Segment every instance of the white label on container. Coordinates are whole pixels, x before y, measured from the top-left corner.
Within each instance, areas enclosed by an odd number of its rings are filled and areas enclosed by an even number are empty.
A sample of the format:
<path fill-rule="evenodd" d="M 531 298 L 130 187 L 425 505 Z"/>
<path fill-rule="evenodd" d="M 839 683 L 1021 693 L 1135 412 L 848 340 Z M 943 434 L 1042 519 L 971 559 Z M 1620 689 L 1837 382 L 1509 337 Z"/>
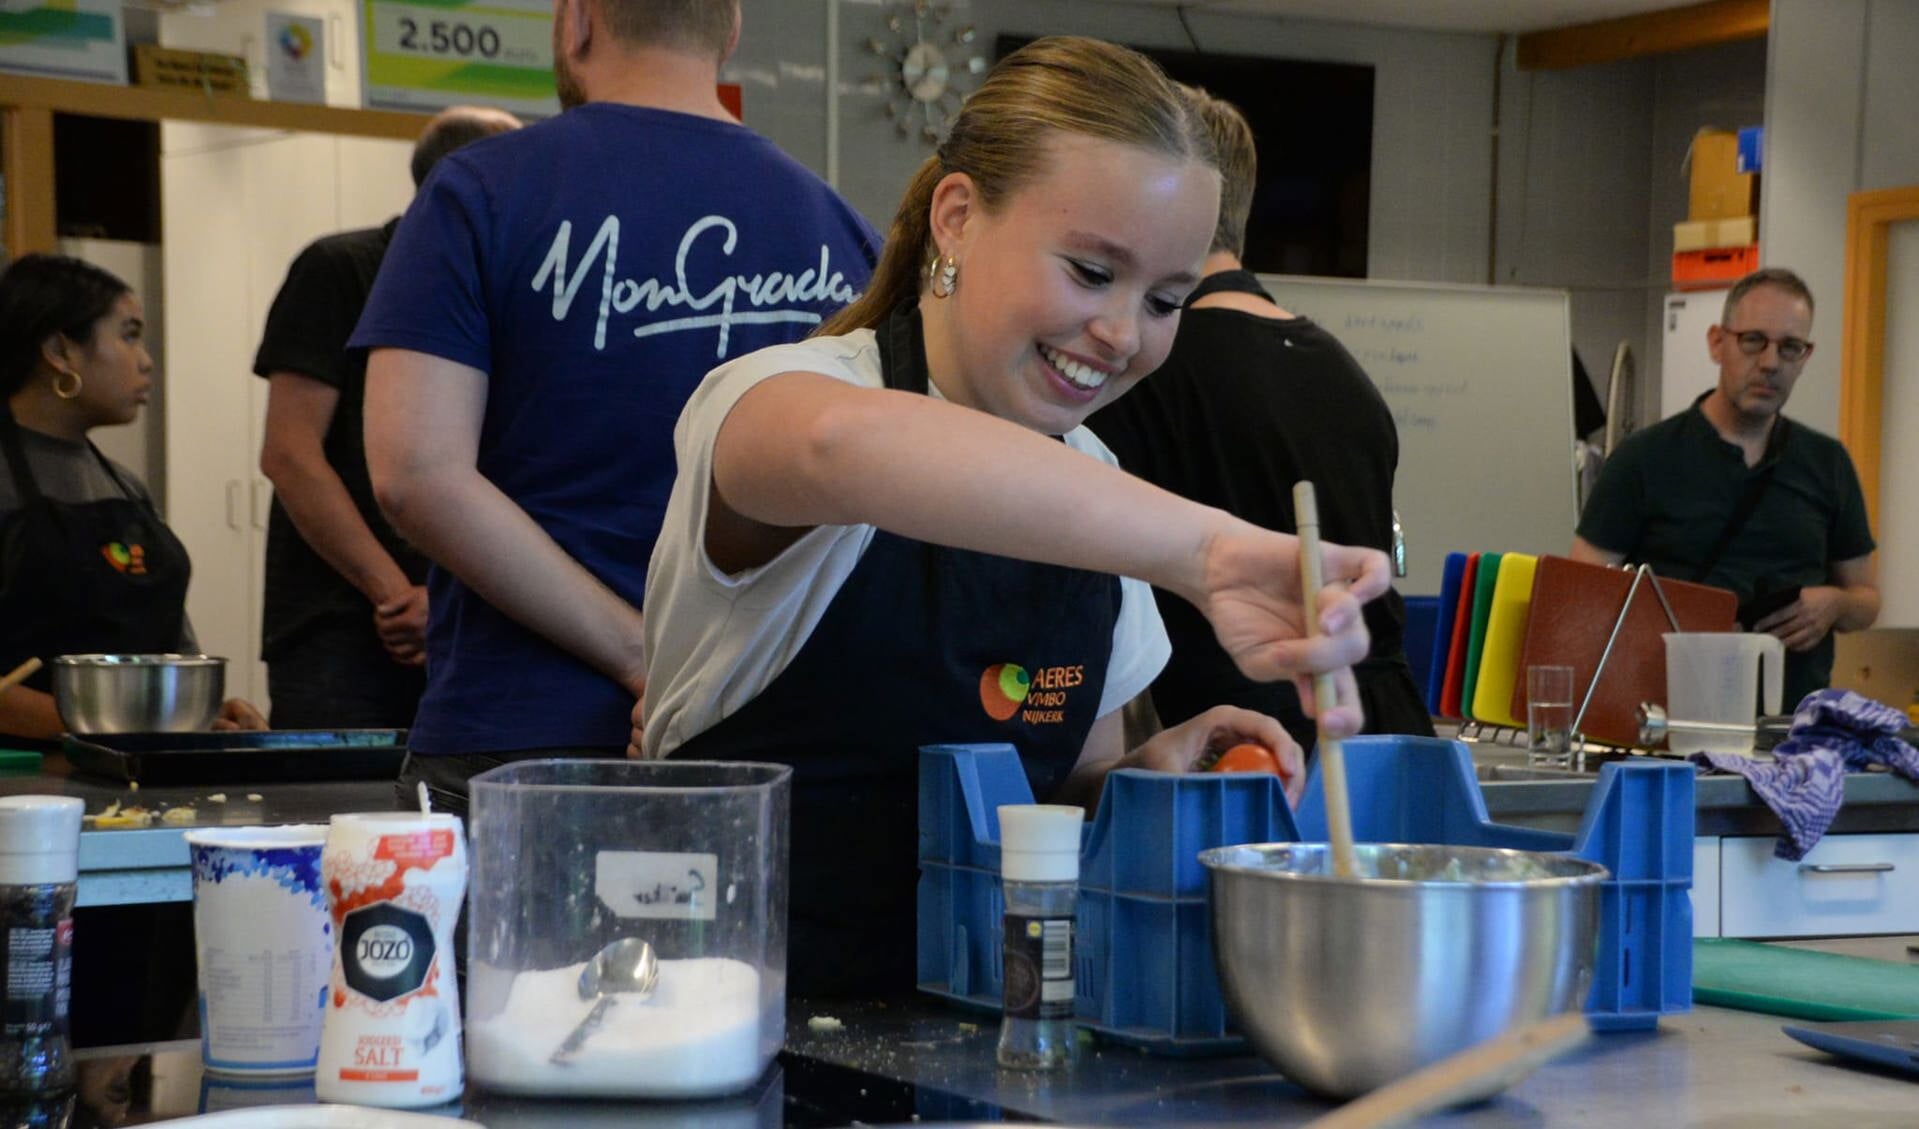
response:
<path fill-rule="evenodd" d="M 596 855 L 595 894 L 616 915 L 626 918 L 713 920 L 717 899 L 717 856 L 709 853 L 682 853 L 602 851 Z"/>

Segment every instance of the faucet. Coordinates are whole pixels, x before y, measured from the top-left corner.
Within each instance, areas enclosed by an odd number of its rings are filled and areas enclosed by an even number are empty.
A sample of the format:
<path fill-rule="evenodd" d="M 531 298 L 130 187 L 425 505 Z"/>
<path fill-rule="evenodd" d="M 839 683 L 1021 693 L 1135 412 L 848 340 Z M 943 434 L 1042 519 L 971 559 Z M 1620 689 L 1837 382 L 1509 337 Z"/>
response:
<path fill-rule="evenodd" d="M 1405 531 L 1396 507 L 1392 511 L 1392 536 L 1391 549 L 1392 571 L 1395 578 L 1405 578 L 1407 574 Z"/>

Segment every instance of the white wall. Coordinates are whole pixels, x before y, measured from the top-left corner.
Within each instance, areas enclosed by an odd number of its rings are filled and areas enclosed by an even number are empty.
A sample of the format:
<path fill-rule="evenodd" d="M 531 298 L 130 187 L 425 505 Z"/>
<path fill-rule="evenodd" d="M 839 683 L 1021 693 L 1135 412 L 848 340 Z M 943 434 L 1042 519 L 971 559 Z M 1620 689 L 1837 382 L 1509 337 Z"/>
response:
<path fill-rule="evenodd" d="M 1652 65 L 1643 59 L 1560 71 L 1518 71 L 1508 48 L 1501 85 L 1497 282 L 1504 284 L 1565 288 L 1571 292 L 1572 340 L 1602 396 L 1612 356 L 1619 340 L 1630 342 L 1644 374 L 1648 328 L 1646 309 L 1649 191 L 1655 99 Z"/>
<path fill-rule="evenodd" d="M 1828 345 L 1815 353 L 1794 392 L 1790 412 L 1798 419 L 1828 432 L 1837 431 L 1839 392 L 1838 318 L 1843 290 L 1847 198 L 1854 192 L 1919 183 L 1919 39 L 1919 5 L 1907 0 L 1773 0 L 1766 102 L 1767 138 L 1761 219 L 1762 258 L 1767 265 L 1789 266 L 1804 275 L 1819 302 L 1818 333 Z"/>
<path fill-rule="evenodd" d="M 1919 458 L 1905 439 L 1919 433 L 1919 220 L 1894 224 L 1888 234 L 1888 279 L 1884 365 L 1883 437 L 1879 514 L 1880 569 L 1884 584 L 1881 626 L 1919 628 L 1919 584 L 1912 579 L 1919 574 L 1919 504 Z"/>
<path fill-rule="evenodd" d="M 1734 128 L 1762 123 L 1765 42 L 1748 42 L 1568 70 L 1521 72 L 1513 66 L 1509 49 L 1501 82 L 1497 281 L 1505 283 L 1561 287 L 1572 291 L 1573 343 L 1602 391 L 1614 349 L 1622 339 L 1632 345 L 1638 370 L 1638 424 L 1659 418 L 1663 298 L 1670 289 L 1671 226 L 1688 218 L 1686 157 L 1693 134 L 1703 126 Z"/>
<path fill-rule="evenodd" d="M 1431 281 L 1486 282 L 1490 223 L 1492 90 L 1495 40 L 1492 36 L 1425 32 L 1188 11 L 1188 18 L 1203 50 L 1374 65 L 1376 69 L 1369 273 L 1373 277 Z M 742 84 L 747 123 L 816 170 L 827 168 L 825 79 L 826 0 L 790 0 L 777 5 L 748 6 L 740 51 L 726 69 L 725 78 Z M 885 226 L 912 171 L 931 151 L 921 141 L 899 138 L 884 112 L 885 98 L 870 80 L 879 66 L 864 44 L 875 35 L 890 40 L 879 4 L 870 0 L 837 0 L 840 6 L 839 188 L 876 226 Z M 977 50 L 990 59 L 996 35 L 1075 33 L 1143 46 L 1191 49 L 1174 9 L 1167 7 L 1068 0 L 958 0 L 946 27 L 975 26 Z"/>
<path fill-rule="evenodd" d="M 1686 218 L 1684 156 L 1693 132 L 1702 125 L 1743 126 L 1761 121 L 1766 54 L 1763 41 L 1567 71 L 1518 72 L 1508 50 L 1501 77 L 1497 263 L 1492 263 L 1493 70 L 1498 41 L 1492 36 L 1372 28 L 1310 21 L 1226 15 L 1188 8 L 1188 19 L 1203 50 L 1373 64 L 1376 82 L 1369 274 L 1377 278 L 1560 286 L 1572 291 L 1574 342 L 1596 379 L 1603 381 L 1616 342 L 1631 342 L 1644 380 L 1658 373 L 1660 299 L 1668 288 L 1671 224 Z M 830 167 L 826 77 L 828 0 L 798 0 L 749 8 L 741 47 L 724 76 L 743 85 L 747 122 L 817 171 Z M 873 77 L 880 66 L 865 44 L 874 35 L 890 41 L 877 0 L 839 0 L 838 182 L 844 196 L 883 229 L 906 181 L 929 148 L 896 135 Z M 997 33 L 1081 33 L 1146 46 L 1191 49 L 1175 12 L 1166 7 L 1073 0 L 959 0 L 946 27 L 975 26 L 977 51 L 990 56 Z M 1642 385 L 1643 423 L 1657 416 L 1658 388 Z"/>

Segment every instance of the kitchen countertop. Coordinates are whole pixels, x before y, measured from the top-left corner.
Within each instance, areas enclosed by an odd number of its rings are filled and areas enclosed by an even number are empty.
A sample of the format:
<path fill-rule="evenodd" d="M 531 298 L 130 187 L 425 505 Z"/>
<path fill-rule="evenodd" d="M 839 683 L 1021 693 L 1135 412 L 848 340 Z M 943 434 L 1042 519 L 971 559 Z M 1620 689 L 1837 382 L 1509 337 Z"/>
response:
<path fill-rule="evenodd" d="M 1524 769 L 1526 752 L 1511 746 L 1469 742 L 1469 748 L 1482 776 L 1480 786 L 1490 817 L 1497 822 L 1565 832 L 1576 832 L 1598 773 L 1538 772 Z M 1843 805 L 1828 833 L 1919 832 L 1919 785 L 1890 772 L 1851 772 L 1844 777 Z M 1783 829 L 1777 818 L 1743 777 L 1718 773 L 1698 776 L 1695 782 L 1697 836 L 1776 835 Z"/>
<path fill-rule="evenodd" d="M 335 812 L 391 809 L 396 801 L 393 783 L 386 781 L 145 787 L 136 792 L 117 782 L 72 775 L 63 757 L 51 753 L 39 774 L 0 774 L 0 795 L 32 793 L 74 795 L 84 800 L 91 815 L 117 801 L 154 808 L 194 807 L 195 823 L 130 829 L 85 829 L 81 835 L 78 905 L 93 906 L 191 900 L 191 881 L 184 833 L 194 827 L 323 823 Z M 1480 784 L 1489 814 L 1496 822 L 1576 833 L 1597 776 L 1566 773 L 1545 779 L 1511 779 L 1502 774 L 1524 764 L 1524 750 L 1481 742 L 1471 745 L 1473 756 L 1493 773 Z M 1919 832 L 1919 786 L 1891 773 L 1851 773 L 1845 779 L 1845 803 L 1830 833 Z M 1775 835 L 1782 827 L 1742 778 L 1716 775 L 1697 778 L 1697 835 Z M 228 797 L 223 805 L 207 800 L 215 792 Z"/>
<path fill-rule="evenodd" d="M 84 800 L 87 814 L 97 815 L 115 802 L 156 810 L 191 807 L 196 815 L 192 824 L 155 824 L 141 828 L 83 828 L 79 849 L 80 880 L 76 901 L 81 907 L 191 900 L 190 858 L 184 835 L 197 827 L 278 825 L 327 822 L 332 814 L 348 811 L 392 810 L 397 802 L 392 781 L 301 783 L 240 783 L 131 789 L 123 783 L 73 773 L 63 756 L 48 753 L 38 774 L 0 774 L 0 795 L 45 794 L 73 796 Z M 208 799 L 218 793 L 227 797 L 223 804 Z"/>
<path fill-rule="evenodd" d="M 995 1020 L 954 1010 L 924 996 L 872 1002 L 789 1003 L 787 1049 L 767 1076 L 743 1096 L 710 1103 L 544 1103 L 473 1093 L 457 1111 L 494 1129 L 587 1129 L 599 1125 L 756 1127 L 956 1121 L 1056 1121 L 1080 1124 L 1280 1127 L 1303 1124 L 1331 1108 L 1289 1083 L 1255 1057 L 1165 1059 L 1106 1044 L 1092 1045 L 1071 1073 L 1047 1076 L 998 1071 L 994 1064 Z M 1619 1127 L 1632 1124 L 1740 1129 L 1834 1124 L 1859 1129 L 1911 1125 L 1919 1090 L 1907 1076 L 1846 1066 L 1781 1034 L 1779 1017 L 1706 1007 L 1668 1019 L 1654 1032 L 1600 1035 L 1488 1103 L 1431 1118 L 1421 1124 L 1468 1129 Z M 105 1074 L 124 1073 L 138 1056 L 152 1055 L 150 1092 L 132 1114 L 181 1117 L 206 1108 L 313 1101 L 310 1085 L 260 1091 L 200 1076 L 197 1043 L 83 1052 L 84 1093 L 96 1109 L 75 1119 L 76 1127 L 116 1122 L 98 1116 Z M 1904 961 L 1906 937 L 1804 942 L 1811 947 Z M 823 1014 L 841 1019 L 843 1031 L 814 1032 L 807 1021 Z"/>
<path fill-rule="evenodd" d="M 1429 1119 L 1421 1124 L 1462 1127 L 1617 1127 L 1637 1124 L 1759 1129 L 1775 1126 L 1844 1125 L 1852 1129 L 1912 1125 L 1919 1088 L 1906 1076 L 1848 1067 L 1781 1034 L 1782 1018 L 1712 1007 L 1665 1019 L 1656 1031 L 1599 1035 L 1490 1102 Z M 869 1072 L 960 1102 L 982 1103 L 1042 1120 L 1078 1123 L 1274 1127 L 1303 1124 L 1329 1109 L 1253 1057 L 1184 1060 L 1155 1058 L 1127 1049 L 1097 1043 L 1070 1076 L 1047 1078 L 997 1071 L 992 1062 L 996 1021 L 962 1016 L 926 1001 L 832 1009 L 799 1003 L 788 1019 L 787 1090 L 792 1094 L 810 1062 Z M 1904 962 L 1907 937 L 1803 942 L 1808 947 Z M 832 1014 L 847 1024 L 845 1033 L 825 1034 L 806 1029 L 809 1014 Z M 951 1116 L 934 1100 L 930 1109 L 916 1110 L 925 1121 Z"/>

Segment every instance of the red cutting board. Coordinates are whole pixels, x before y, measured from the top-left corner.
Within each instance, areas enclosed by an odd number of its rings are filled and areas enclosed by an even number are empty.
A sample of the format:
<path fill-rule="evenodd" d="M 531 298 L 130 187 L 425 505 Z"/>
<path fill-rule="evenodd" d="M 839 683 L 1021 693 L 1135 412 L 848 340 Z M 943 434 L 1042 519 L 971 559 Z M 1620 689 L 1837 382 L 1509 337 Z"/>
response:
<path fill-rule="evenodd" d="M 1454 622 L 1454 629 L 1449 648 L 1441 701 L 1441 716 L 1450 719 L 1462 719 L 1462 704 L 1466 649 L 1470 630 L 1471 612 L 1480 553 L 1474 552 L 1468 556 L 1460 587 Z"/>

